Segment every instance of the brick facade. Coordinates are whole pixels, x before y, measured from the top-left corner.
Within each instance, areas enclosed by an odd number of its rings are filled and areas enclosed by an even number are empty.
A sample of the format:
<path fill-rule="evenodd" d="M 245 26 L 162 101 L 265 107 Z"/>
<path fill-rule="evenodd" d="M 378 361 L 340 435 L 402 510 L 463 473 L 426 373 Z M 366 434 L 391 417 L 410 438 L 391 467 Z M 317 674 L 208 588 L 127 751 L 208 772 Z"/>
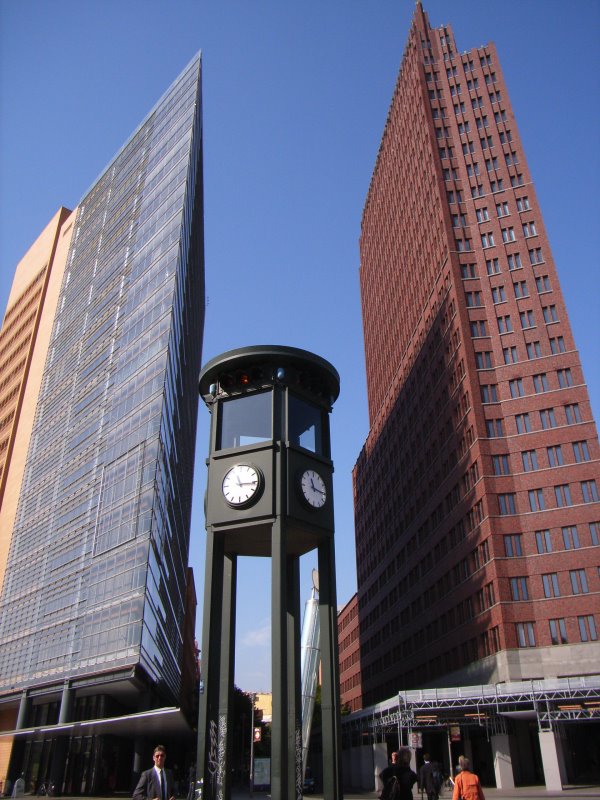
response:
<path fill-rule="evenodd" d="M 350 711 L 362 709 L 361 700 L 362 693 L 360 667 L 360 648 L 358 606 L 358 598 L 356 593 L 338 614 L 338 628 L 340 679 L 340 701 L 342 706 Z"/>
<path fill-rule="evenodd" d="M 368 705 L 409 687 L 519 679 L 597 671 L 600 582 L 600 451 L 587 391 L 543 221 L 494 44 L 458 54 L 450 27 L 433 29 L 418 3 L 363 213 L 360 275 L 371 430 L 354 470 L 357 563 L 363 705 Z M 581 652 L 585 654 L 569 666 L 571 647 Z"/>

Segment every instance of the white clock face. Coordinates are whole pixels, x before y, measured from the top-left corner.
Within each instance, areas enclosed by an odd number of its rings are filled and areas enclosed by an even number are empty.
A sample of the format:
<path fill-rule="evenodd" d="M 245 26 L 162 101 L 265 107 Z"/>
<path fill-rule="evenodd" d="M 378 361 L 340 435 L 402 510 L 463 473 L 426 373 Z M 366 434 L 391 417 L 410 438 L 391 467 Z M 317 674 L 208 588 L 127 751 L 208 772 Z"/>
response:
<path fill-rule="evenodd" d="M 326 486 L 322 477 L 315 470 L 305 470 L 301 477 L 301 487 L 303 495 L 307 502 L 314 508 L 320 508 L 324 506 L 327 498 Z"/>
<path fill-rule="evenodd" d="M 224 477 L 222 484 L 222 491 L 225 499 L 231 506 L 242 506 L 250 503 L 258 497 L 258 491 L 261 485 L 261 476 L 257 468 L 244 464 L 239 464 L 228 470 Z"/>

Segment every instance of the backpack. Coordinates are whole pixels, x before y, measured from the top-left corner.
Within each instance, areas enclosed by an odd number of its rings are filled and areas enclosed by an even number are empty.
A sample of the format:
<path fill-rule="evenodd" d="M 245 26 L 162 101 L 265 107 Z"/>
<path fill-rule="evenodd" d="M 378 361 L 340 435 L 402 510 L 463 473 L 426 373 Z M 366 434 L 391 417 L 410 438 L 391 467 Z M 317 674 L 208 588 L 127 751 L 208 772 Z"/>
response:
<path fill-rule="evenodd" d="M 432 772 L 432 777 L 436 790 L 439 791 L 442 786 L 443 782 L 443 776 L 438 766 L 434 764 Z"/>
<path fill-rule="evenodd" d="M 387 781 L 380 797 L 381 800 L 401 800 L 401 790 L 402 788 L 399 780 L 397 776 L 393 776 Z"/>

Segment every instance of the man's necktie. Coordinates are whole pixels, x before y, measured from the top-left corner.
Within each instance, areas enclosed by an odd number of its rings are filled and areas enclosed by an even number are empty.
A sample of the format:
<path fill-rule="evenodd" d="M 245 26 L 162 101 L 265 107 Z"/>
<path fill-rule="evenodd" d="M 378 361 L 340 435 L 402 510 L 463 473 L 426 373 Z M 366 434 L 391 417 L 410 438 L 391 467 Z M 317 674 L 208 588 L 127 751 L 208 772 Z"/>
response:
<path fill-rule="evenodd" d="M 166 800 L 165 782 L 164 777 L 164 770 L 161 769 L 160 772 L 161 795 L 161 800 Z"/>

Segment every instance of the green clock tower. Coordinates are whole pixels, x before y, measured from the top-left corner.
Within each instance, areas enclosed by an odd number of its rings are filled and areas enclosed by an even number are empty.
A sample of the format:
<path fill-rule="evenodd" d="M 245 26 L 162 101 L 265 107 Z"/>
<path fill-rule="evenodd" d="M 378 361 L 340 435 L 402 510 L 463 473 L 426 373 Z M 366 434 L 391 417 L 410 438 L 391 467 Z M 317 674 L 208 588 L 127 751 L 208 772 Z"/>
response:
<path fill-rule="evenodd" d="M 238 555 L 272 558 L 272 677 L 273 709 L 271 739 L 271 797 L 275 800 L 302 799 L 302 730 L 300 684 L 300 611 L 299 556 L 317 548 L 320 579 L 319 608 L 321 636 L 323 772 L 325 796 L 330 800 L 341 799 L 339 697 L 332 477 L 329 416 L 339 392 L 339 375 L 330 363 L 307 351 L 279 346 L 253 346 L 227 352 L 210 361 L 200 374 L 200 393 L 211 413 L 211 425 L 206 502 L 206 525 L 207 535 L 202 654 L 205 689 L 200 698 L 197 769 L 197 796 L 207 800 L 230 798 L 232 704 L 234 670 L 236 567 Z"/>

